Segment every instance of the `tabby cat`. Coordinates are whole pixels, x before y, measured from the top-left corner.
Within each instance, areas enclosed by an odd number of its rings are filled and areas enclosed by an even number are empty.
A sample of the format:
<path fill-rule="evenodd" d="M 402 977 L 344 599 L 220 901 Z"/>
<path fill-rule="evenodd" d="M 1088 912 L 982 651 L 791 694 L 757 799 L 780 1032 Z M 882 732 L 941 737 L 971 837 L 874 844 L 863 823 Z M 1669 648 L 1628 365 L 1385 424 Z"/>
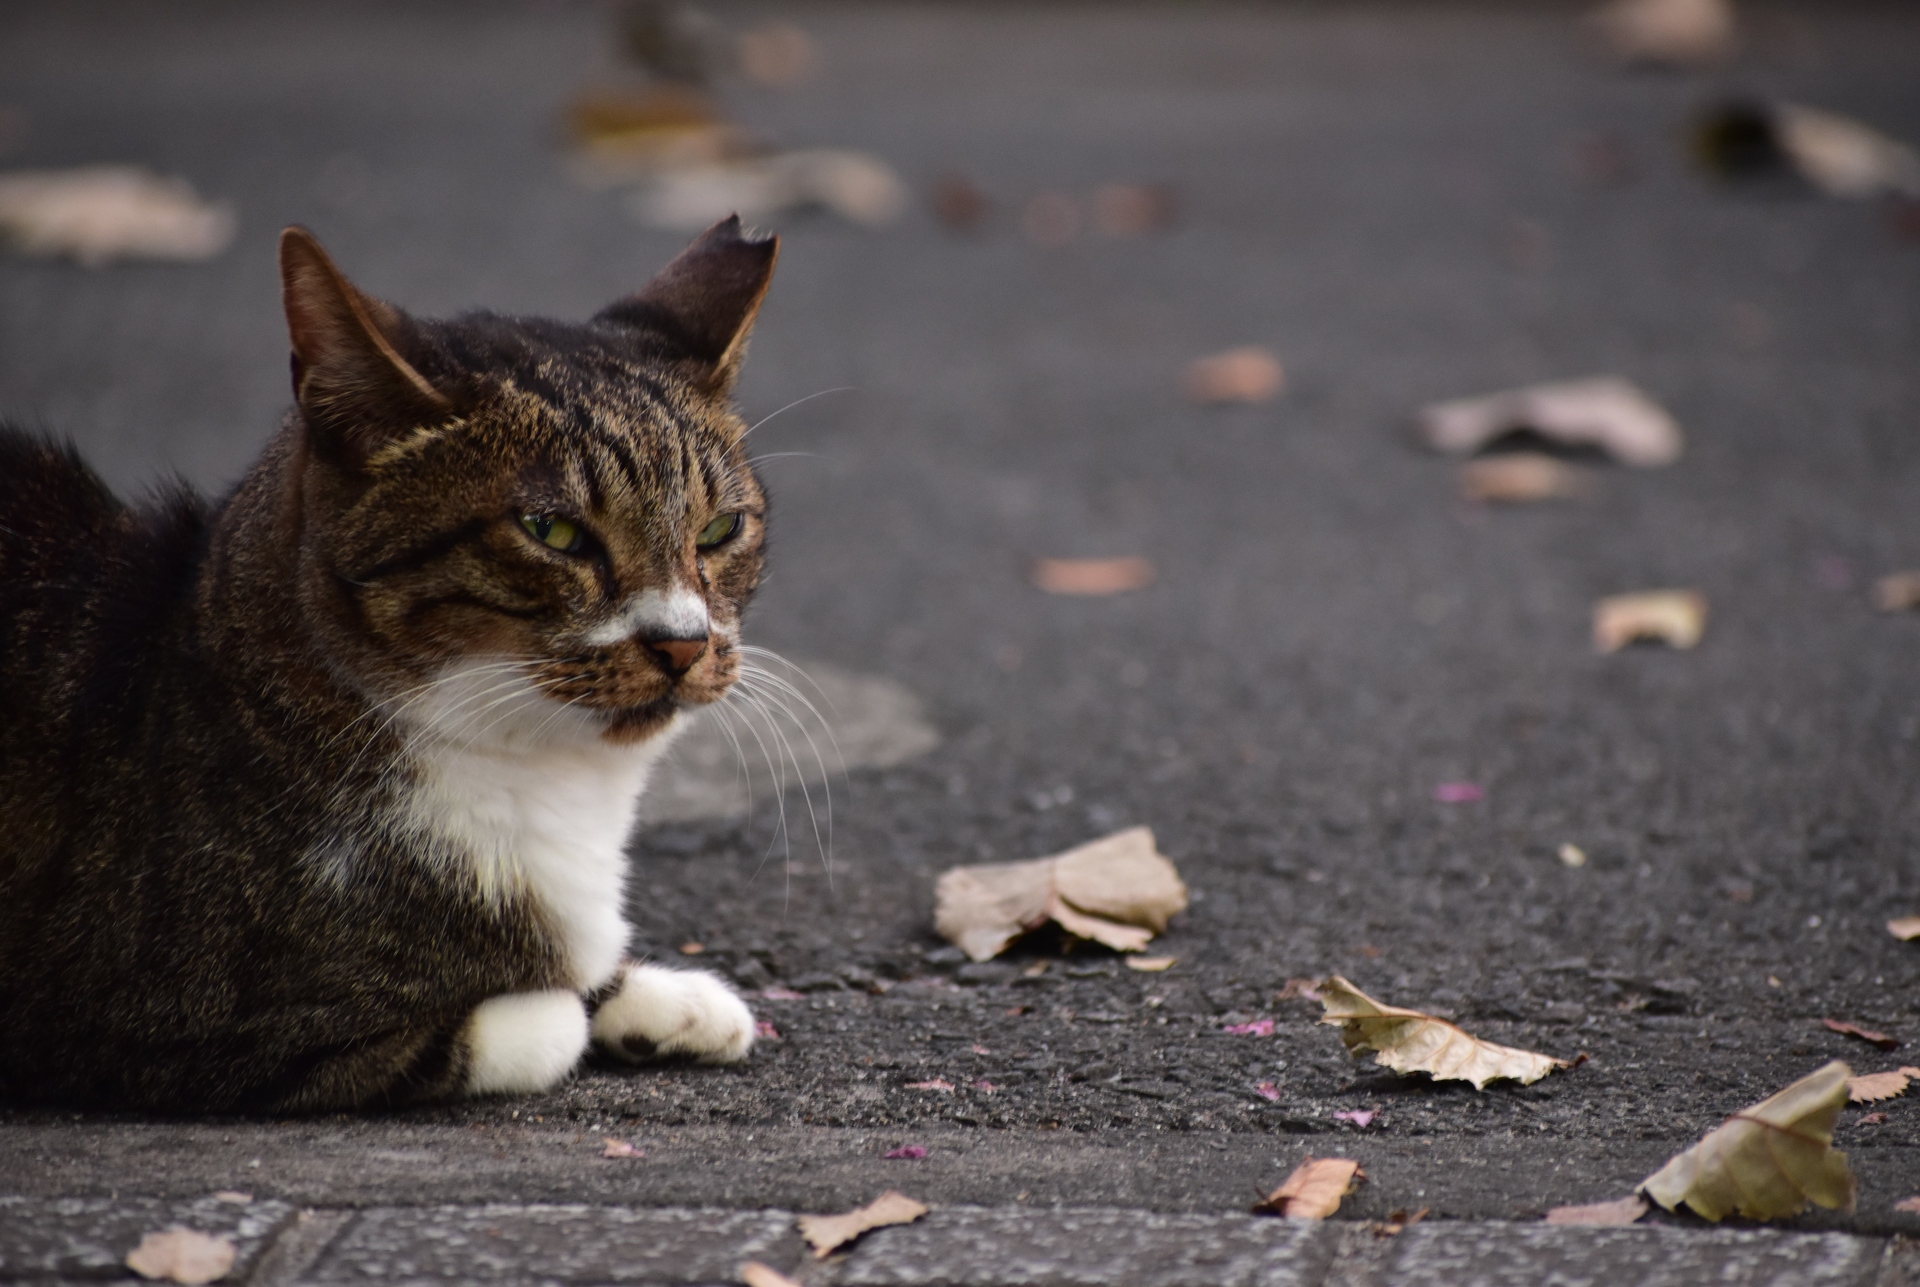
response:
<path fill-rule="evenodd" d="M 629 1058 L 743 1059 L 755 1035 L 748 1007 L 718 977 L 628 961 L 624 848 L 647 775 L 689 710 L 723 697 L 738 674 L 741 614 L 761 575 L 765 504 L 730 395 L 778 251 L 729 220 L 706 232 L 645 287 L 581 325 L 477 313 L 431 323 L 358 291 L 304 229 L 287 229 L 279 248 L 296 406 L 242 483 L 217 505 L 178 489 L 138 508 L 119 502 L 74 452 L 0 425 L 0 1101 L 185 1110 L 314 1111 L 549 1088 L 567 1077 L 590 1044 Z"/>

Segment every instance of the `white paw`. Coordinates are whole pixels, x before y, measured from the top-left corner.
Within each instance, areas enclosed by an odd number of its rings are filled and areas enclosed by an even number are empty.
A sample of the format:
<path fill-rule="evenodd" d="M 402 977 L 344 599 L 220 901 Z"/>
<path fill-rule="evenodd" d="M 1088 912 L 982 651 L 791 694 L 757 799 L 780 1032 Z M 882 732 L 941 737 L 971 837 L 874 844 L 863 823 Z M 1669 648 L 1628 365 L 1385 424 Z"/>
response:
<path fill-rule="evenodd" d="M 599 1007 L 592 1020 L 593 1041 L 611 1053 L 636 1061 L 663 1056 L 691 1056 L 705 1063 L 732 1063 L 745 1057 L 755 1038 L 754 1020 L 745 1003 L 727 983 L 707 972 L 671 970 L 654 965 L 627 965 L 619 991 Z"/>
<path fill-rule="evenodd" d="M 466 1089 L 470 1095 L 545 1091 L 567 1078 L 585 1049 L 590 1031 L 582 997 L 568 989 L 499 995 L 474 1008 L 460 1036 L 468 1056 Z"/>

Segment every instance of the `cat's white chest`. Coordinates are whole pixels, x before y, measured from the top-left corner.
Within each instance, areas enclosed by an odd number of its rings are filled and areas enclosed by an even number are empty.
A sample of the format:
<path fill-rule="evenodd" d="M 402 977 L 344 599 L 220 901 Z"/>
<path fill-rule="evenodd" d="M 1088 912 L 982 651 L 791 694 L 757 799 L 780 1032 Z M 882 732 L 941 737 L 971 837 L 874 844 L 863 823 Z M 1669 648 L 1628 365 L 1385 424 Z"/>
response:
<path fill-rule="evenodd" d="M 529 897 L 555 935 L 573 986 L 587 991 L 610 979 L 626 952 L 629 928 L 623 914 L 628 864 L 625 849 L 648 773 L 671 739 L 663 735 L 638 746 L 617 746 L 595 740 L 527 746 L 487 739 L 487 745 L 471 746 L 449 738 L 415 743 L 411 753 L 418 771 L 405 808 L 410 826 L 429 838 L 437 859 L 456 868 L 450 877 L 473 880 L 484 897 L 506 901 L 517 895 Z"/>

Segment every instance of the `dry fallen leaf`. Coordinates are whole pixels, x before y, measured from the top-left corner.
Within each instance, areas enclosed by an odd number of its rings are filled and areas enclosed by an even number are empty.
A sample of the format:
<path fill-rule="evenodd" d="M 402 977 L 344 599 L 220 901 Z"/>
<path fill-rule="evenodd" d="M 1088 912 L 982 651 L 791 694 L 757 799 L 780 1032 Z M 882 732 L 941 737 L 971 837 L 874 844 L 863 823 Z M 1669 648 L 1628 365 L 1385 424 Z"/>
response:
<path fill-rule="evenodd" d="M 1171 862 L 1157 852 L 1150 828 L 1135 827 L 1048 858 L 1024 862 L 953 867 L 941 876 L 936 887 L 935 921 L 938 932 L 976 961 L 989 960 L 1018 937 L 1051 919 L 1074 936 L 1091 939 L 1123 952 L 1140 951 L 1187 903 L 1187 891 Z"/>
<path fill-rule="evenodd" d="M 671 168 L 708 164 L 749 156 L 763 149 L 747 132 L 723 119 L 711 99 L 696 89 L 681 85 L 660 85 L 635 93 L 591 93 L 574 100 L 567 112 L 567 128 L 576 149 L 574 172 L 578 179 L 593 187 L 637 180 Z"/>
<path fill-rule="evenodd" d="M 1177 958 L 1169 956 L 1148 957 L 1144 956 L 1128 956 L 1125 963 L 1131 970 L 1146 972 L 1161 972 L 1169 969 L 1176 962 Z"/>
<path fill-rule="evenodd" d="M 1867 1029 L 1850 1022 L 1824 1018 L 1822 1022 L 1823 1026 L 1834 1032 L 1861 1040 L 1873 1045 L 1884 1051 L 1892 1051 L 1898 1049 L 1902 1044 L 1899 1040 L 1883 1033 Z"/>
<path fill-rule="evenodd" d="M 1436 1080 L 1467 1080 L 1479 1090 L 1495 1079 L 1512 1079 L 1526 1085 L 1569 1063 L 1549 1056 L 1497 1045 L 1474 1038 L 1453 1024 L 1419 1011 L 1385 1006 L 1362 993 L 1343 977 L 1331 976 L 1317 985 L 1324 1011 L 1321 1022 L 1340 1026 L 1342 1039 L 1349 1052 L 1375 1051 L 1377 1064 L 1404 1073 L 1425 1072 Z"/>
<path fill-rule="evenodd" d="M 1461 467 L 1460 480 L 1462 496 L 1469 501 L 1521 504 L 1579 496 L 1588 490 L 1586 476 L 1556 457 L 1530 452 L 1512 452 L 1476 459 Z"/>
<path fill-rule="evenodd" d="M 1549 1224 L 1591 1226 L 1618 1226 L 1631 1224 L 1639 1220 L 1650 1209 L 1647 1201 L 1636 1193 L 1616 1200 L 1592 1204 L 1563 1206 L 1551 1209 L 1546 1215 L 1545 1222 Z"/>
<path fill-rule="evenodd" d="M 745 1287 L 801 1287 L 795 1280 L 760 1262 L 750 1261 L 742 1263 L 736 1274 Z"/>
<path fill-rule="evenodd" d="M 818 56 L 814 43 L 802 30 L 788 22 L 772 21 L 742 32 L 737 41 L 737 60 L 740 71 L 749 79 L 766 87 L 780 89 L 793 87 L 807 80 L 816 68 Z"/>
<path fill-rule="evenodd" d="M 1164 184 L 1109 183 L 1097 189 L 1092 200 L 1094 223 L 1104 235 L 1112 237 L 1132 237 L 1164 230 L 1172 226 L 1176 219 L 1177 205 L 1173 189 Z"/>
<path fill-rule="evenodd" d="M 45 257 L 67 256 L 90 268 L 116 259 L 201 260 L 217 256 L 232 241 L 236 224 L 231 207 L 205 202 L 184 180 L 160 176 L 138 166 L 103 165 L 63 170 L 21 171 L 0 174 L 0 239 L 25 253 Z"/>
<path fill-rule="evenodd" d="M 1268 401 L 1280 393 L 1285 385 L 1284 367 L 1270 351 L 1256 346 L 1245 346 L 1195 360 L 1187 366 L 1183 379 L 1184 388 L 1191 400 L 1204 404 L 1257 403 Z"/>
<path fill-rule="evenodd" d="M 1272 1214 L 1294 1219 L 1319 1220 L 1334 1214 L 1342 1200 L 1366 1174 L 1356 1161 L 1340 1158 L 1318 1159 L 1309 1156 L 1303 1160 L 1281 1185 L 1253 1208 L 1254 1214 Z"/>
<path fill-rule="evenodd" d="M 1540 384 L 1483 396 L 1431 404 L 1418 414 L 1427 443 L 1443 452 L 1468 455 L 1510 433 L 1526 429 L 1566 447 L 1596 447 L 1631 467 L 1661 467 L 1678 460 L 1683 442 L 1680 427 L 1667 412 L 1638 387 L 1619 377 L 1603 376 L 1563 382 Z"/>
<path fill-rule="evenodd" d="M 1920 155 L 1910 146 L 1845 116 L 1791 103 L 1779 103 L 1773 109 L 1774 130 L 1780 147 L 1802 177 L 1829 196 L 1864 199 L 1886 193 L 1920 197 Z"/>
<path fill-rule="evenodd" d="M 895 222 L 908 205 L 908 191 L 893 169 L 874 155 L 844 149 L 818 148 L 747 157 L 717 163 L 684 165 L 665 169 L 626 197 L 626 210 L 641 223 L 660 230 L 684 232 L 701 229 L 734 213 L 747 222 L 764 221 L 791 209 L 823 207 L 861 226 L 882 227 Z"/>
<path fill-rule="evenodd" d="M 1911 610 L 1920 606 L 1920 571 L 1903 571 L 1882 576 L 1876 581 L 1874 596 L 1876 605 L 1882 612 L 1895 612 Z"/>
<path fill-rule="evenodd" d="M 1853 1208 L 1856 1187 L 1843 1155 L 1831 1148 L 1832 1128 L 1846 1101 L 1850 1069 L 1835 1060 L 1761 1102 L 1737 1113 L 1642 1183 L 1641 1192 L 1671 1212 L 1683 1204 L 1714 1223 L 1733 1213 L 1755 1220 L 1771 1220 L 1796 1215 L 1810 1201 L 1824 1208 Z"/>
<path fill-rule="evenodd" d="M 1592 629 L 1595 649 L 1608 654 L 1641 640 L 1657 640 L 1682 651 L 1696 646 L 1703 636 L 1707 613 L 1705 596 L 1693 590 L 1676 589 L 1637 592 L 1606 597 L 1594 604 Z"/>
<path fill-rule="evenodd" d="M 219 1279 L 230 1271 L 235 1261 L 236 1248 L 230 1239 L 175 1226 L 163 1232 L 148 1233 L 125 1259 L 127 1266 L 145 1278 L 187 1284 L 205 1284 Z"/>
<path fill-rule="evenodd" d="M 1036 587 L 1049 593 L 1073 596 L 1102 596 L 1142 589 L 1153 581 L 1156 571 L 1148 560 L 1136 556 L 1104 559 L 1077 559 L 1043 558 L 1035 562 L 1032 572 L 1032 580 Z"/>
<path fill-rule="evenodd" d="M 1902 1096 L 1912 1078 L 1920 1077 L 1920 1067 L 1904 1066 L 1896 1070 L 1853 1076 L 1847 1080 L 1848 1101 L 1855 1103 L 1872 1102 Z"/>
<path fill-rule="evenodd" d="M 1587 16 L 1588 23 L 1613 54 L 1626 61 L 1685 65 L 1713 61 L 1726 55 L 1733 46 L 1734 14 L 1731 0 L 1613 0 Z"/>
<path fill-rule="evenodd" d="M 627 1141 L 616 1139 L 610 1139 L 605 1142 L 601 1156 L 608 1159 L 642 1159 L 646 1157 L 646 1152 Z"/>
<path fill-rule="evenodd" d="M 927 1213 L 930 1207 L 890 1189 L 865 1206 L 843 1214 L 828 1216 L 801 1215 L 796 1219 L 801 1234 L 812 1247 L 816 1258 L 823 1258 L 868 1231 L 879 1227 L 911 1223 Z"/>
<path fill-rule="evenodd" d="M 1920 916 L 1909 916 L 1890 920 L 1886 923 L 1888 931 L 1895 937 L 1903 941 L 1912 941 L 1920 938 Z"/>

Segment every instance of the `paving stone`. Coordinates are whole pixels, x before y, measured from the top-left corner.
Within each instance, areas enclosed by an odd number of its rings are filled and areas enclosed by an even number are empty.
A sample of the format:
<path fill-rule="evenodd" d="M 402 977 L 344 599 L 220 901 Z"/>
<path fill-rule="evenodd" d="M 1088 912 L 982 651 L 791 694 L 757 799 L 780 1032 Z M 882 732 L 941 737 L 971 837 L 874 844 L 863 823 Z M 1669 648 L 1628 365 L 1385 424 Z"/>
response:
<path fill-rule="evenodd" d="M 1400 1235 L 1380 1287 L 1698 1287 L 1710 1283 L 1720 1287 L 1866 1287 L 1874 1282 L 1884 1254 L 1884 1241 L 1835 1233 L 1801 1234 L 1745 1229 L 1686 1230 L 1660 1227 L 1579 1228 L 1493 1223 L 1421 1225 Z"/>
<path fill-rule="evenodd" d="M 176 1226 L 230 1238 L 236 1246 L 235 1278 L 244 1275 L 278 1228 L 292 1216 L 293 1208 L 282 1202 L 258 1201 L 242 1204 L 212 1198 L 184 1201 L 143 1198 L 52 1198 L 0 1197 L 0 1281 L 92 1281 L 134 1277 L 123 1260 L 146 1234 Z"/>
<path fill-rule="evenodd" d="M 440 1281 L 680 1284 L 734 1282 L 741 1262 L 753 1258 L 778 1266 L 797 1262 L 801 1249 L 791 1214 L 785 1212 L 607 1208 L 570 1205 L 532 1206 L 489 1205 L 472 1207 L 384 1208 L 362 1212 L 302 1276 L 305 1282 L 435 1282 Z"/>
<path fill-rule="evenodd" d="M 915 1224 L 876 1231 L 858 1245 L 834 1279 L 847 1287 L 1085 1287 L 1123 1283 L 1130 1287 L 1289 1287 L 1320 1283 L 1331 1260 L 1335 1243 L 1330 1227 L 1271 1219 L 1174 1215 L 1114 1210 L 999 1210 L 960 1208 L 935 1212 Z"/>

